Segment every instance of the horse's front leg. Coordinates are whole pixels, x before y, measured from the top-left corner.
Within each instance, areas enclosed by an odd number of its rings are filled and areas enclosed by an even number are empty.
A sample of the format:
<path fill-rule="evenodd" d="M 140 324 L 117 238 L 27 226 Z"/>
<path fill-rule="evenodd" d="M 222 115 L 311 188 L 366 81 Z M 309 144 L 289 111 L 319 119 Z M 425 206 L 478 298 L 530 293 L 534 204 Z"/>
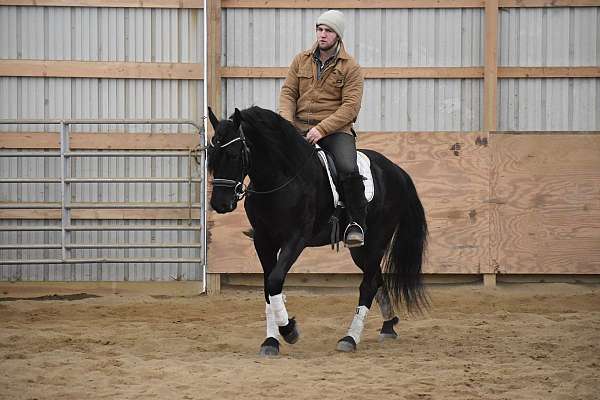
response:
<path fill-rule="evenodd" d="M 280 249 L 273 241 L 266 236 L 255 231 L 254 244 L 263 269 L 264 281 L 264 292 L 266 303 L 265 309 L 266 321 L 266 338 L 262 344 L 259 354 L 263 356 L 273 356 L 279 354 L 280 335 L 289 343 L 295 343 L 299 337 L 299 333 L 295 319 L 289 320 L 282 291 L 285 278 L 291 267 L 302 251 L 305 245 L 303 241 L 298 239 L 289 242 Z"/>
<path fill-rule="evenodd" d="M 267 279 L 275 267 L 277 260 L 278 246 L 268 236 L 255 231 L 254 234 L 254 245 L 263 270 L 264 283 L 263 287 L 264 291 L 265 303 L 266 337 L 261 346 L 259 353 L 262 356 L 275 356 L 279 354 L 279 347 L 280 343 L 278 326 L 275 322 L 275 318 L 269 303 L 268 283 Z"/>
<path fill-rule="evenodd" d="M 278 327 L 279 332 L 286 342 L 293 344 L 299 339 L 299 332 L 297 324 L 294 318 L 290 319 L 284 302 L 283 287 L 286 275 L 305 247 L 307 242 L 299 235 L 295 235 L 282 246 L 275 266 L 266 279 L 266 291 L 268 294 L 268 301 L 275 323 Z"/>

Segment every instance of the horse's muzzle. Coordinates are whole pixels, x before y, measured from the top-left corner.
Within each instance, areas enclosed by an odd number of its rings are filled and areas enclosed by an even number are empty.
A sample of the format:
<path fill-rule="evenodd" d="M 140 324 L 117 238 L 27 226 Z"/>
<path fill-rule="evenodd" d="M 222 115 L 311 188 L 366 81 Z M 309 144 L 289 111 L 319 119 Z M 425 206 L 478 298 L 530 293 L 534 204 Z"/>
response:
<path fill-rule="evenodd" d="M 233 199 L 223 201 L 219 201 L 215 200 L 213 195 L 213 197 L 210 202 L 211 208 L 220 214 L 223 214 L 231 212 L 235 210 L 237 206 L 237 202 Z"/>

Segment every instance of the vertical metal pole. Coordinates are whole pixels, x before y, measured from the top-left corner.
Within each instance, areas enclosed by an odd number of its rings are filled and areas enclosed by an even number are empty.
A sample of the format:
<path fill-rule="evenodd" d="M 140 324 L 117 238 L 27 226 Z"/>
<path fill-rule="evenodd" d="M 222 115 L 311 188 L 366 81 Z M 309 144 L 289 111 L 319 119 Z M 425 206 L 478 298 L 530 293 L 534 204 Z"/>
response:
<path fill-rule="evenodd" d="M 207 270 L 208 266 L 207 253 L 207 219 L 206 215 L 207 211 L 207 179 L 206 150 L 202 150 L 201 155 L 202 165 L 201 163 L 202 172 L 201 195 L 201 204 L 200 215 L 202 230 L 201 229 L 202 257 L 204 261 L 203 270 L 203 289 L 202 293 L 206 293 L 207 289 Z M 202 149 L 206 149 L 207 143 L 207 133 L 206 124 L 208 113 L 208 48 L 208 31 L 207 27 L 208 23 L 208 17 L 207 0 L 203 0 L 203 54 L 204 59 L 203 66 L 203 131 L 201 132 Z M 220 82 L 215 82 L 215 84 L 220 84 Z"/>
<path fill-rule="evenodd" d="M 70 177 L 70 158 L 66 153 L 68 152 L 70 147 L 69 140 L 69 125 L 63 121 L 61 121 L 60 128 L 60 148 L 61 170 L 61 238 L 62 260 L 64 262 L 70 258 L 70 250 L 67 246 L 70 242 L 70 232 L 66 229 L 71 223 L 71 212 L 69 207 L 71 196 L 71 192 L 70 183 L 65 180 Z"/>

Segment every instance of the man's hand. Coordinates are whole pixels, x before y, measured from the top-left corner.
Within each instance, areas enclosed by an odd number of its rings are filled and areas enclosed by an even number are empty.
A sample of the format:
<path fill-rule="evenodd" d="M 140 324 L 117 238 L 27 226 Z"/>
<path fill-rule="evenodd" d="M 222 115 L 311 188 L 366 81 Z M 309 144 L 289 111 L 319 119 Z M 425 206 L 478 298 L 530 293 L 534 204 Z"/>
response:
<path fill-rule="evenodd" d="M 325 136 L 315 127 L 312 127 L 308 132 L 306 135 L 306 138 L 309 143 L 314 144 L 318 142 L 319 140 Z"/>

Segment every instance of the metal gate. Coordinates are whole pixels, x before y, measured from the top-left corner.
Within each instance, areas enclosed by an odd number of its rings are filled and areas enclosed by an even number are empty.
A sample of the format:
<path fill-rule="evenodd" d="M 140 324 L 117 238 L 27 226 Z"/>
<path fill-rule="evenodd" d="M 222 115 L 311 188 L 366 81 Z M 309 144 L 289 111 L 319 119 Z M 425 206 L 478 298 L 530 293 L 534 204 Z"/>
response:
<path fill-rule="evenodd" d="M 0 280 L 31 280 L 90 281 L 202 280 L 205 292 L 207 255 L 205 153 L 206 137 L 204 128 L 189 120 L 0 120 L 0 124 L 60 125 L 60 151 L 0 151 L 0 185 L 1 189 L 0 208 L 5 214 L 0 221 Z M 198 145 L 188 150 L 151 151 L 73 150 L 70 145 L 70 125 L 117 124 L 122 125 L 179 124 L 192 126 L 199 135 Z M 128 165 L 139 165 L 140 158 L 155 165 L 160 158 L 177 167 L 166 170 L 185 171 L 185 175 L 165 176 L 150 168 L 153 173 L 140 176 L 130 176 Z M 52 185 L 57 198 L 35 192 L 23 197 L 23 185 Z M 117 165 L 123 176 L 102 176 L 103 159 Z M 130 185 L 150 186 L 151 190 L 143 190 L 143 196 L 131 199 L 125 188 Z M 180 210 L 176 219 L 160 219 L 155 216 L 161 210 Z M 89 191 L 76 190 L 85 185 L 105 186 L 108 195 L 96 190 L 95 198 Z M 32 218 L 10 219 L 10 210 L 29 210 Z M 31 176 L 31 170 L 40 171 L 40 168 L 23 168 L 23 164 L 44 164 L 43 176 Z M 121 218 L 111 219 L 99 210 L 121 210 Z M 97 162 L 96 176 L 90 176 L 93 168 L 81 168 L 85 160 Z M 147 218 L 134 216 L 136 210 L 144 210 Z M 45 214 L 45 219 L 36 215 L 36 211 Z M 158 190 L 162 186 L 169 186 L 168 190 Z M 55 171 L 54 176 L 48 176 L 48 171 Z"/>

